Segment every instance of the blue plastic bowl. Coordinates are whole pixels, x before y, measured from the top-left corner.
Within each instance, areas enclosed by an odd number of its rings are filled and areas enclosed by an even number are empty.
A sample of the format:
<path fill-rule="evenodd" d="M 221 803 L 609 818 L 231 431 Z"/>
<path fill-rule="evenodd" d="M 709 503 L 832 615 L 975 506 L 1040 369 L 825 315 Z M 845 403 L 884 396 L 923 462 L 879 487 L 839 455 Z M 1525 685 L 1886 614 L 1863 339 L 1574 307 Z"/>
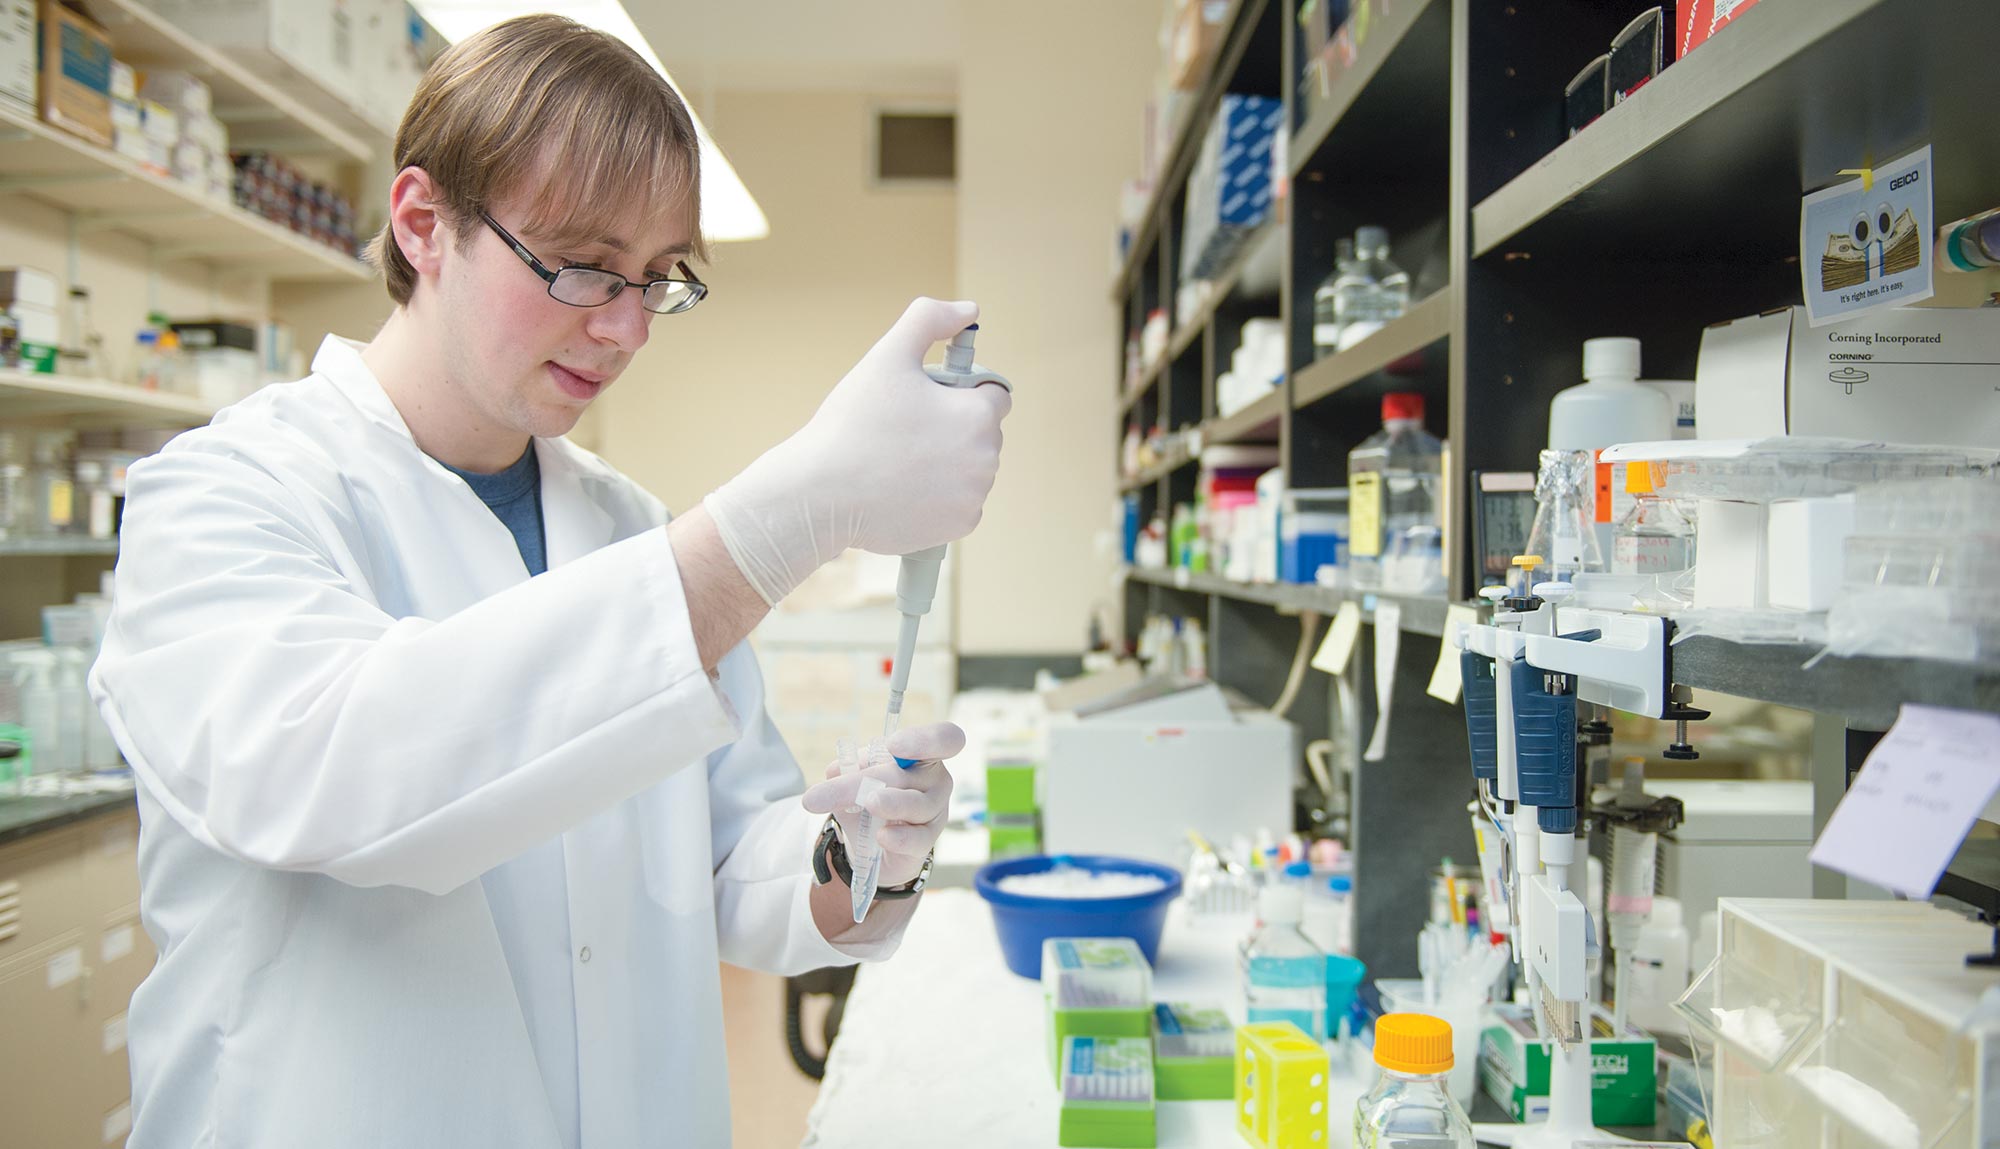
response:
<path fill-rule="evenodd" d="M 1127 937 L 1137 942 L 1149 963 L 1156 963 L 1159 941 L 1169 903 L 1182 892 L 1181 873 L 1170 867 L 1136 859 L 1090 855 L 1027 856 L 989 863 L 974 873 L 974 887 L 991 908 L 1005 961 L 1011 971 L 1026 978 L 1039 979 L 1043 940 L 1052 937 Z M 1023 895 L 1000 890 L 998 882 L 1007 876 L 1045 872 L 1061 866 L 1096 872 L 1123 872 L 1158 876 L 1168 884 L 1150 893 L 1114 898 L 1066 898 Z"/>

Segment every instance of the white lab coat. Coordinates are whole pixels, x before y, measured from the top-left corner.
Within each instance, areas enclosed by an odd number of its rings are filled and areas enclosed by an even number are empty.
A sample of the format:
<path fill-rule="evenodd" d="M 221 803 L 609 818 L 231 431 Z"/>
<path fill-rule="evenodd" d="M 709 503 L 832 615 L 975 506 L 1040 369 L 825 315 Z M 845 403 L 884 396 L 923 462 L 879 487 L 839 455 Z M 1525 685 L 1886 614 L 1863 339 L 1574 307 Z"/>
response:
<path fill-rule="evenodd" d="M 717 960 L 785 974 L 889 954 L 894 940 L 841 953 L 822 938 L 809 915 L 809 850 L 819 821 L 796 803 L 802 776 L 764 712 L 760 675 L 747 647 L 728 654 L 714 680 L 700 667 L 662 505 L 592 455 L 561 440 L 538 440 L 549 573 L 530 581 L 510 533 L 461 480 L 423 454 L 352 343 L 329 338 L 306 381 L 268 388 L 131 469 L 113 616 L 91 688 L 140 782 L 142 919 L 161 956 L 129 1008 L 136 1149 L 152 1147 L 723 1146 L 730 1137 Z M 570 1122 L 553 1103 L 515 982 L 481 875 L 560 840 L 560 885 L 525 912 L 570 928 L 544 955 L 573 980 L 575 1070 Z"/>

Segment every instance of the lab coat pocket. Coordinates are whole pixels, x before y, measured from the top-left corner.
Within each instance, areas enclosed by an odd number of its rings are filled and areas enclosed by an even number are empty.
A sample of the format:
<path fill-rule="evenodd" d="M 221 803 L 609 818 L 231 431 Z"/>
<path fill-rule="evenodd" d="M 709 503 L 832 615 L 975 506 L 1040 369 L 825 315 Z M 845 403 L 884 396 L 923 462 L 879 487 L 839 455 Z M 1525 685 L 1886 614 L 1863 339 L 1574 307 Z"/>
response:
<path fill-rule="evenodd" d="M 714 900 L 708 784 L 705 772 L 691 766 L 639 795 L 636 800 L 641 820 L 639 829 L 647 895 L 666 910 L 675 913 L 711 913 Z"/>

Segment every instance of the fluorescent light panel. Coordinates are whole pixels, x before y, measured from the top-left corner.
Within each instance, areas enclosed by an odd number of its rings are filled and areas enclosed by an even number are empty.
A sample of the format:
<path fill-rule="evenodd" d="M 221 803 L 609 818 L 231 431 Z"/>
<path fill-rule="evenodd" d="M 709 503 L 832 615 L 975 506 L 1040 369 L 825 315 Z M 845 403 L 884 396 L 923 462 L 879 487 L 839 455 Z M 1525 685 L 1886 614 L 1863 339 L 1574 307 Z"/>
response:
<path fill-rule="evenodd" d="M 482 29 L 512 17 L 539 12 L 557 13 L 609 34 L 627 43 L 673 86 L 673 80 L 618 0 L 411 0 L 420 13 L 443 36 L 453 43 Z M 718 242 L 745 241 L 768 237 L 769 224 L 757 202 L 714 141 L 690 103 L 689 109 L 699 140 L 701 156 L 701 190 L 704 230 L 710 240 Z"/>

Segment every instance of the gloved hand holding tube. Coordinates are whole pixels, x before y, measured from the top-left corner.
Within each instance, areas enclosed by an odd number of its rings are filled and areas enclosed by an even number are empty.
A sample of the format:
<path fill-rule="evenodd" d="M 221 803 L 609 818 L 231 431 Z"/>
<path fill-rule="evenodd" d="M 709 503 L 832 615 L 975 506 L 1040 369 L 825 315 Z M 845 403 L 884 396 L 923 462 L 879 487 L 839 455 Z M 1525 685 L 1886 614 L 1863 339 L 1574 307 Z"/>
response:
<path fill-rule="evenodd" d="M 866 766 L 855 772 L 839 773 L 837 760 L 827 768 L 825 780 L 809 788 L 800 799 L 807 811 L 834 814 L 847 830 L 849 809 L 855 805 L 865 781 L 873 780 L 881 785 L 864 804 L 875 818 L 874 835 L 883 859 L 877 879 L 879 887 L 893 887 L 913 881 L 943 830 L 953 782 L 942 761 L 964 750 L 966 734 L 953 723 L 938 723 L 899 730 L 887 739 L 887 751 L 897 760 L 891 764 Z"/>
<path fill-rule="evenodd" d="M 962 538 L 976 526 L 998 471 L 1002 424 L 1012 405 L 1006 386 L 940 386 L 922 362 L 932 345 L 961 333 L 978 318 L 974 303 L 917 299 L 894 326 L 831 391 L 810 422 L 708 496 L 704 502 L 732 558 L 761 597 L 775 606 L 814 570 L 852 546 L 885 555 L 911 555 Z"/>

